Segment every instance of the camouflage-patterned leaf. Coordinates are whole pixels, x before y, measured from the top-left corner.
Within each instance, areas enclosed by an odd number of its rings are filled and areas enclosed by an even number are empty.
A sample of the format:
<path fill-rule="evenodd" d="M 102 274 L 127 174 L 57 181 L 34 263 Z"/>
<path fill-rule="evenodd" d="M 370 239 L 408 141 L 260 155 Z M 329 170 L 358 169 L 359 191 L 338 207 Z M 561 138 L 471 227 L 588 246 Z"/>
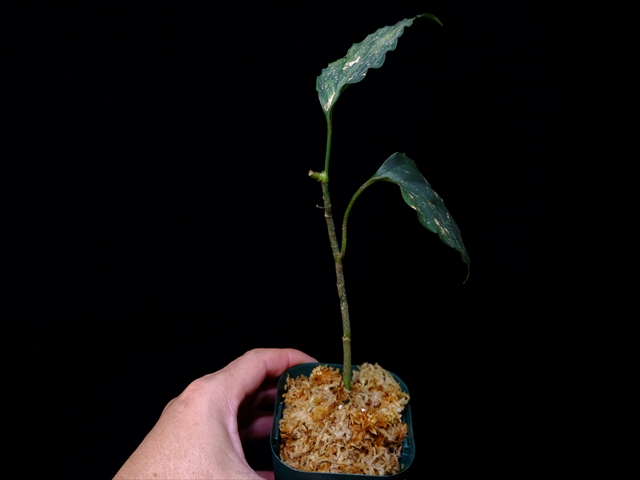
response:
<path fill-rule="evenodd" d="M 395 50 L 398 38 L 403 34 L 405 28 L 411 26 L 416 18 L 425 17 L 432 19 L 442 25 L 438 18 L 428 13 L 409 19 L 405 19 L 392 26 L 386 26 L 367 36 L 363 42 L 354 44 L 348 51 L 345 57 L 332 63 L 322 71 L 321 75 L 317 78 L 316 87 L 321 105 L 326 116 L 330 115 L 332 109 L 340 95 L 349 84 L 360 82 L 365 76 L 369 68 L 378 68 L 382 66 L 387 52 Z"/>
<path fill-rule="evenodd" d="M 468 254 L 464 246 L 459 229 L 446 207 L 442 199 L 433 189 L 416 167 L 415 162 L 402 153 L 395 153 L 387 159 L 376 173 L 370 180 L 381 180 L 397 184 L 400 188 L 403 197 L 406 203 L 417 212 L 420 223 L 429 230 L 437 234 L 444 243 L 460 252 L 462 259 L 469 268 L 470 260 Z"/>

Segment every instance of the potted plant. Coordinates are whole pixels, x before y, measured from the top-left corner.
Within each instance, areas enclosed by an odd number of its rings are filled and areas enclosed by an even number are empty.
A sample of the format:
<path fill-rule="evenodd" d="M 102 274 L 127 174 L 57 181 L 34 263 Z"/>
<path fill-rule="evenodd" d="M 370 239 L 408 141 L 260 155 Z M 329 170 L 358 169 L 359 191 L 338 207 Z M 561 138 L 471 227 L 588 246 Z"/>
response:
<path fill-rule="evenodd" d="M 332 115 L 335 104 L 347 87 L 362 80 L 369 69 L 382 67 L 387 52 L 395 49 L 399 36 L 421 16 L 441 23 L 434 15 L 424 14 L 380 29 L 349 49 L 345 57 L 330 64 L 317 79 L 316 87 L 327 122 L 327 139 L 324 171 L 310 171 L 309 176 L 321 184 L 323 196 L 323 209 L 334 260 L 343 326 L 343 365 L 321 365 L 307 364 L 293 367 L 280 378 L 271 439 L 275 478 L 315 479 L 336 474 L 358 474 L 359 478 L 371 476 L 388 475 L 392 478 L 405 478 L 415 454 L 408 389 L 398 377 L 376 365 L 367 364 L 354 368 L 351 363 L 351 331 L 343 268 L 347 242 L 347 222 L 354 203 L 364 190 L 380 180 L 399 185 L 404 201 L 417 212 L 419 222 L 429 230 L 437 234 L 443 242 L 460 252 L 463 261 L 469 266 L 469 259 L 458 228 L 442 200 L 418 170 L 415 163 L 403 153 L 395 153 L 386 160 L 374 175 L 357 190 L 346 208 L 342 221 L 341 238 L 337 238 L 329 189 L 329 171 L 332 136 Z"/>

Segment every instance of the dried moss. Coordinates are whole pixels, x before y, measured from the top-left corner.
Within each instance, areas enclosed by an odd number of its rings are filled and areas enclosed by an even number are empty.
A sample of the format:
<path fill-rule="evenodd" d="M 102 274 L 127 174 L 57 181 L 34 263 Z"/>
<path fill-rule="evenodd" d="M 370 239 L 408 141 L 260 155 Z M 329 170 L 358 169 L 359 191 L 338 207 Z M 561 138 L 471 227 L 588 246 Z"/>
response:
<path fill-rule="evenodd" d="M 345 391 L 340 372 L 327 366 L 317 366 L 308 378 L 302 375 L 294 379 L 288 377 L 283 416 L 280 422 L 281 447 L 280 452 L 281 460 L 292 468 L 305 471 L 354 473 L 372 475 L 388 475 L 396 473 L 401 469 L 400 459 L 403 440 L 406 436 L 408 428 L 401 418 L 402 412 L 409 399 L 391 374 L 379 366 L 365 363 L 354 374 L 351 391 Z"/>

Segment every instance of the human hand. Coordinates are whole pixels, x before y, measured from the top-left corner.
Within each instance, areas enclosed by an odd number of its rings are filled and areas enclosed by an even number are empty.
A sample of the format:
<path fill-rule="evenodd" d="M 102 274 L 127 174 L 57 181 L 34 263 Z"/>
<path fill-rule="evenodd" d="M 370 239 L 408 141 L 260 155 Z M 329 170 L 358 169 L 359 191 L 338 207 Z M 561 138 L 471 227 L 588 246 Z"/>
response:
<path fill-rule="evenodd" d="M 182 394 L 168 403 L 156 424 L 116 475 L 114 479 L 194 479 L 198 478 L 217 479 L 273 479 L 273 472 L 255 472 L 245 460 L 241 440 L 269 437 L 273 413 L 260 413 L 257 407 L 274 403 L 276 394 L 276 383 L 279 376 L 291 366 L 316 360 L 300 351 L 291 349 L 256 349 L 248 352 L 217 372 L 201 377 L 190 384 Z"/>

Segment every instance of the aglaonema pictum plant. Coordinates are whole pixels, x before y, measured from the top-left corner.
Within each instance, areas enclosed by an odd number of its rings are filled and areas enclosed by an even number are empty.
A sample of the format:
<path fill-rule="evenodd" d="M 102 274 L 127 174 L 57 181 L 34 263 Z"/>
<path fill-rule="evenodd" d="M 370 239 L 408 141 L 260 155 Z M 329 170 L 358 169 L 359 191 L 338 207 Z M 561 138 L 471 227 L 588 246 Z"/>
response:
<path fill-rule="evenodd" d="M 332 116 L 335 105 L 340 96 L 349 85 L 360 82 L 370 68 L 381 68 L 387 52 L 395 50 L 398 39 L 403 33 L 405 28 L 411 26 L 415 19 L 422 17 L 429 18 L 442 25 L 439 19 L 427 13 L 410 19 L 405 19 L 392 26 L 385 27 L 366 37 L 363 42 L 354 44 L 343 58 L 332 63 L 323 70 L 316 83 L 320 103 L 327 120 L 327 138 L 324 170 L 319 172 L 310 171 L 309 175 L 321 184 L 324 204 L 323 208 L 334 259 L 343 325 L 343 381 L 346 389 L 350 391 L 352 374 L 351 355 L 351 334 L 349 312 L 344 278 L 343 265 L 347 243 L 347 221 L 354 203 L 363 191 L 375 182 L 382 181 L 390 182 L 399 186 L 403 198 L 407 204 L 417 212 L 419 222 L 429 230 L 437 234 L 444 243 L 459 251 L 468 269 L 470 261 L 458 227 L 445 206 L 441 198 L 432 188 L 416 167 L 415 162 L 402 153 L 394 153 L 385 161 L 375 174 L 358 189 L 349 202 L 343 218 L 340 244 L 336 235 L 329 189 L 329 172 L 332 135 Z"/>

